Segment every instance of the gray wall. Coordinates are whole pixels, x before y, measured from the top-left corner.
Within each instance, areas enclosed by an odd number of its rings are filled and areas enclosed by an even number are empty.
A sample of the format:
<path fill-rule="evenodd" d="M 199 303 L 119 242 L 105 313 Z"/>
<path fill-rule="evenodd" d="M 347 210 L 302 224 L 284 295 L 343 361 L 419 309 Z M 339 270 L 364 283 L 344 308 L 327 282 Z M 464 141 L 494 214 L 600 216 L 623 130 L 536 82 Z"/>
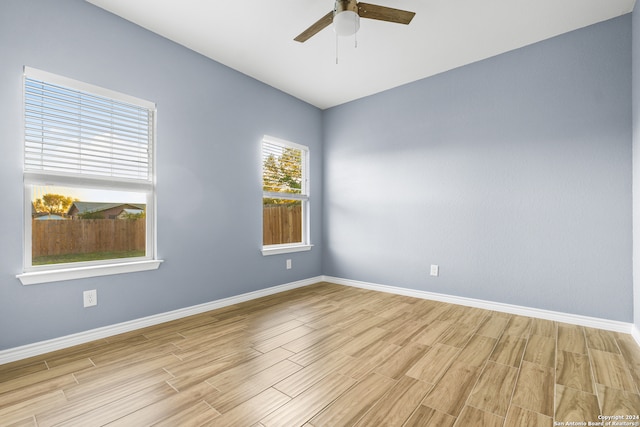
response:
<path fill-rule="evenodd" d="M 634 323 L 640 334 L 640 8 L 636 7 L 632 15 L 632 56 L 633 60 L 632 71 L 633 80 L 632 89 L 632 106 L 633 148 L 633 254 L 634 288 Z"/>
<path fill-rule="evenodd" d="M 3 207 L 0 212 L 0 350 L 104 326 L 311 277 L 321 274 L 321 159 L 322 111 L 155 35 L 80 0 L 3 0 L 0 4 L 0 191 Z M 14 277 L 22 269 L 22 68 L 26 65 L 158 102 L 157 176 L 159 257 L 167 261 L 157 271 L 28 286 L 24 286 Z M 263 257 L 261 253 L 260 139 L 265 133 L 311 147 L 312 210 L 312 242 L 316 244 L 311 252 Z M 89 309 L 82 308 L 82 290 L 97 289 L 99 306 Z M 285 258 L 293 259 L 293 270 L 285 270 Z"/>
<path fill-rule="evenodd" d="M 631 15 L 627 15 L 325 111 L 324 216 L 323 273 L 332 276 L 622 321 L 632 322 L 631 107 Z M 429 264 L 440 265 L 440 278 L 429 277 Z"/>

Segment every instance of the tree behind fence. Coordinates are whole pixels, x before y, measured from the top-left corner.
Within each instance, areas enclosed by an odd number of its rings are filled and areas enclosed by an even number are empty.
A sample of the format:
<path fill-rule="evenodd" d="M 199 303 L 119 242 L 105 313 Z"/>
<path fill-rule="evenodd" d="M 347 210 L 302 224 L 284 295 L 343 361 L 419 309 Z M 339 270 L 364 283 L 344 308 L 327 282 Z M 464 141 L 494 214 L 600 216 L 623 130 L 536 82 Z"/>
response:
<path fill-rule="evenodd" d="M 146 220 L 142 219 L 96 219 L 74 220 L 32 220 L 32 257 L 72 254 L 80 254 L 100 252 L 117 252 L 122 251 L 145 250 L 146 240 L 145 236 Z"/>
<path fill-rule="evenodd" d="M 302 210 L 300 205 L 274 204 L 276 205 L 263 205 L 263 245 L 281 244 L 288 243 L 297 243 L 301 242 L 302 232 L 301 223 L 302 225 Z"/>

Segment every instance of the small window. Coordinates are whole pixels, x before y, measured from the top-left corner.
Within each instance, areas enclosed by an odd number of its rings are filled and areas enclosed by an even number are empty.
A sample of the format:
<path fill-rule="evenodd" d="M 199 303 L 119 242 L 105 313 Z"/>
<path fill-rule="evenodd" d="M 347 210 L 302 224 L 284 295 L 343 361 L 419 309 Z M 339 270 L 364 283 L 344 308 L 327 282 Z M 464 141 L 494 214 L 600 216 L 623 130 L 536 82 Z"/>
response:
<path fill-rule="evenodd" d="M 263 215 L 263 255 L 309 250 L 311 246 L 309 240 L 309 214 L 308 147 L 271 137 L 265 136 L 262 142 Z"/>
<path fill-rule="evenodd" d="M 50 271 L 92 267 L 155 260 L 155 199 L 154 172 L 155 104 L 129 96 L 31 68 L 25 67 L 24 86 L 24 182 L 25 186 L 24 265 L 25 274 L 19 276 L 21 280 Z M 66 276 L 58 279 L 44 279 L 36 283 L 74 278 Z M 113 273 L 97 270 L 102 273 L 86 274 L 80 277 Z M 116 272 L 127 271 L 120 268 Z"/>

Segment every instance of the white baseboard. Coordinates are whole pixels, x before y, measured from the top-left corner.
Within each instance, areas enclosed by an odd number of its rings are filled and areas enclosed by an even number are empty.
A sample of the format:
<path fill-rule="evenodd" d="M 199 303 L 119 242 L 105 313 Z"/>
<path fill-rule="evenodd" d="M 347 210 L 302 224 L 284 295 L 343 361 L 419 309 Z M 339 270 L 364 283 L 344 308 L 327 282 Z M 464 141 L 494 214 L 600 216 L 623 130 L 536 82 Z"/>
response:
<path fill-rule="evenodd" d="M 432 300 L 467 306 L 525 316 L 550 320 L 571 324 L 630 334 L 635 329 L 634 339 L 640 344 L 640 334 L 633 324 L 617 321 L 559 312 L 501 303 L 424 291 L 378 284 L 327 276 L 323 276 L 323 281 L 349 286 L 424 299 Z"/>
<path fill-rule="evenodd" d="M 97 340 L 197 314 L 297 288 L 323 281 L 343 285 L 424 299 L 432 300 L 538 318 L 631 334 L 640 347 L 640 331 L 633 324 L 622 322 L 552 311 L 475 299 L 391 286 L 327 276 L 318 276 L 310 278 L 193 306 L 82 332 L 45 341 L 0 351 L 0 365 Z"/>
<path fill-rule="evenodd" d="M 635 340 L 639 347 L 640 345 L 640 330 L 634 325 L 633 324 L 631 334 L 632 336 Z"/>
<path fill-rule="evenodd" d="M 235 304 L 309 285 L 322 281 L 322 277 L 320 276 L 268 288 L 210 302 L 163 313 L 82 332 L 49 340 L 0 351 L 0 365 L 62 349 L 127 332 L 194 315 Z"/>

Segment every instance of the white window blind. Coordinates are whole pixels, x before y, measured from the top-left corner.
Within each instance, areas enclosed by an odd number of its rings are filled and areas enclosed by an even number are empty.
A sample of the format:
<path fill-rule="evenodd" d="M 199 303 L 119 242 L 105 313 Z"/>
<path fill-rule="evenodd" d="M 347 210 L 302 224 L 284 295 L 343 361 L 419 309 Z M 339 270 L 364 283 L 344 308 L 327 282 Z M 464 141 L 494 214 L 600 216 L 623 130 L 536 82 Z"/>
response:
<path fill-rule="evenodd" d="M 25 147 L 24 166 L 25 172 L 45 173 L 98 178 L 152 182 L 152 158 L 155 106 L 147 101 L 129 102 L 134 98 L 109 91 L 108 96 L 104 96 L 91 90 L 85 92 L 84 87 L 93 88 L 89 85 L 55 76 L 43 78 L 38 70 L 25 69 Z M 64 79 L 76 84 L 66 86 Z M 62 84 L 54 80 L 62 80 Z"/>

